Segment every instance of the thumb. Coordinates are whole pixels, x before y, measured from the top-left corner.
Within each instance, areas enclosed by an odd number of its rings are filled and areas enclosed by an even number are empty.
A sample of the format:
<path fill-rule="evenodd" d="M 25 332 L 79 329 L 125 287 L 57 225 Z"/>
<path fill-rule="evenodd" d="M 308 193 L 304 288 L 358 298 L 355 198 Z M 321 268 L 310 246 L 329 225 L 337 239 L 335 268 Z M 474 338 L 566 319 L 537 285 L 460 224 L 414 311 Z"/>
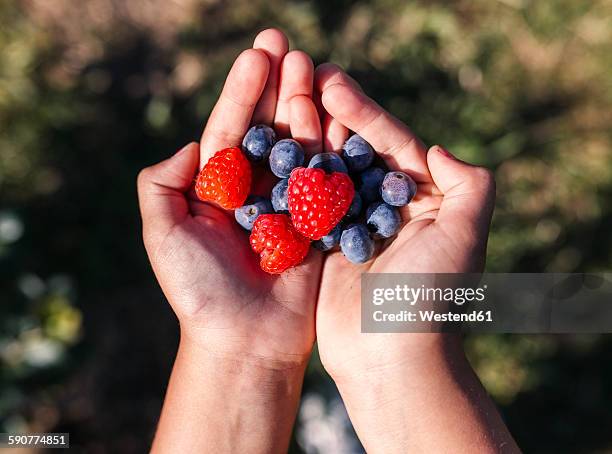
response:
<path fill-rule="evenodd" d="M 493 211 L 495 199 L 495 182 L 492 172 L 488 169 L 471 165 L 459 160 L 440 146 L 434 146 L 427 152 L 427 162 L 433 181 L 443 194 L 443 198 L 436 221 L 442 229 L 458 243 L 462 244 L 469 248 L 475 248 L 484 256 L 490 223 Z"/>
<path fill-rule="evenodd" d="M 199 161 L 199 145 L 193 141 L 184 147 L 171 157 L 157 164 L 143 169 L 139 174 L 137 180 L 138 196 L 141 214 L 143 221 L 143 230 L 165 232 L 186 217 L 189 212 L 188 204 L 185 194 L 191 187 Z"/>

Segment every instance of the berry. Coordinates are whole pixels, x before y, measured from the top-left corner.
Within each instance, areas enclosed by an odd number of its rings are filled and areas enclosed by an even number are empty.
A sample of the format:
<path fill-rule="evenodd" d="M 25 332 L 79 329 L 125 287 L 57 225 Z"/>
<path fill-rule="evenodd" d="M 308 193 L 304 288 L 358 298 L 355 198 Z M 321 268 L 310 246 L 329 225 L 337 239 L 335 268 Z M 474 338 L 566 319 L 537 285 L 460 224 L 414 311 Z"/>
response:
<path fill-rule="evenodd" d="M 366 221 L 368 227 L 375 237 L 380 238 L 388 238 L 396 234 L 399 230 L 401 226 L 401 218 L 398 209 L 384 202 L 376 202 L 369 206 L 366 213 Z"/>
<path fill-rule="evenodd" d="M 360 194 L 356 191 L 352 201 L 352 202 L 346 214 L 347 219 L 348 218 L 355 218 L 359 216 L 361 212 L 363 204 L 362 201 Z"/>
<path fill-rule="evenodd" d="M 322 251 L 328 251 L 332 249 L 339 244 L 341 234 L 342 230 L 341 228 L 341 224 L 338 224 L 326 235 L 322 237 L 318 240 L 312 243 L 315 248 Z"/>
<path fill-rule="evenodd" d="M 234 209 L 242 206 L 250 190 L 251 182 L 251 169 L 250 164 L 239 148 L 233 147 L 218 151 L 207 163 L 200 172 L 196 180 L 195 189 L 198 198 L 203 201 L 211 201 L 215 202 L 225 209 Z"/>
<path fill-rule="evenodd" d="M 341 250 L 347 259 L 353 263 L 357 264 L 366 262 L 372 258 L 374 251 L 374 241 L 370 238 L 368 230 L 364 224 L 351 224 L 341 233 L 340 246 Z"/>
<path fill-rule="evenodd" d="M 250 236 L 250 243 L 252 248 L 255 252 L 260 254 L 260 267 L 266 272 L 272 274 L 279 274 L 289 268 L 297 265 L 303 261 L 308 252 L 310 243 L 308 239 L 299 234 L 292 225 L 289 216 L 281 214 L 262 214 L 255 221 L 252 232 Z"/>
<path fill-rule="evenodd" d="M 343 146 L 343 151 L 342 156 L 348 168 L 352 172 L 358 172 L 364 170 L 372 164 L 374 157 L 374 151 L 370 144 L 359 135 L 355 134 L 348 139 Z"/>
<path fill-rule="evenodd" d="M 316 154 L 312 157 L 308 165 L 309 168 L 321 168 L 328 174 L 335 172 L 348 173 L 348 170 L 343 160 L 338 154 L 330 152 Z"/>
<path fill-rule="evenodd" d="M 381 186 L 381 191 L 382 199 L 388 204 L 394 206 L 403 206 L 409 203 L 417 192 L 417 186 L 413 179 L 404 172 L 395 171 L 386 173 Z"/>
<path fill-rule="evenodd" d="M 358 175 L 359 191 L 361 197 L 364 203 L 368 204 L 380 199 L 380 187 L 386 173 L 381 169 L 377 167 L 372 167 L 367 169 Z"/>
<path fill-rule="evenodd" d="M 289 214 L 288 201 L 288 183 L 289 179 L 283 179 L 278 182 L 272 189 L 271 198 L 272 205 L 274 209 L 277 213 L 282 213 Z"/>
<path fill-rule="evenodd" d="M 265 125 L 257 125 L 250 128 L 243 139 L 242 148 L 248 159 L 253 162 L 260 162 L 266 159 L 269 155 L 273 146 L 276 141 L 276 134 L 273 129 Z"/>
<path fill-rule="evenodd" d="M 245 204 L 235 210 L 234 215 L 236 220 L 241 226 L 247 230 L 252 230 L 254 222 L 260 215 L 272 213 L 274 212 L 272 205 L 268 199 L 258 196 L 249 196 Z"/>
<path fill-rule="evenodd" d="M 277 142 L 272 148 L 269 159 L 270 168 L 273 174 L 280 178 L 287 178 L 294 168 L 302 166 L 304 162 L 304 152 L 301 145 L 296 141 L 292 139 L 284 139 Z"/>
<path fill-rule="evenodd" d="M 322 169 L 301 167 L 293 170 L 289 179 L 288 199 L 289 209 L 294 226 L 299 232 L 313 240 L 317 240 L 326 235 L 334 228 L 346 213 L 352 201 L 354 194 L 354 188 L 353 183 L 347 174 L 335 172 L 328 176 Z"/>

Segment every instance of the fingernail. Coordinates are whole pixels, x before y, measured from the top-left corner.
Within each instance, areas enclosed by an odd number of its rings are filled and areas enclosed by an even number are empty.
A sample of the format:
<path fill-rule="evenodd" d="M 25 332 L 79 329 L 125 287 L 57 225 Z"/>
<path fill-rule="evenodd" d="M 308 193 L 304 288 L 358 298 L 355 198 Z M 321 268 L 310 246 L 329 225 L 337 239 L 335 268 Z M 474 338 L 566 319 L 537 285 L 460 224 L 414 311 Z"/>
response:
<path fill-rule="evenodd" d="M 457 158 L 448 151 L 445 149 L 438 145 L 437 146 L 437 151 L 445 157 L 450 159 L 457 160 Z"/>

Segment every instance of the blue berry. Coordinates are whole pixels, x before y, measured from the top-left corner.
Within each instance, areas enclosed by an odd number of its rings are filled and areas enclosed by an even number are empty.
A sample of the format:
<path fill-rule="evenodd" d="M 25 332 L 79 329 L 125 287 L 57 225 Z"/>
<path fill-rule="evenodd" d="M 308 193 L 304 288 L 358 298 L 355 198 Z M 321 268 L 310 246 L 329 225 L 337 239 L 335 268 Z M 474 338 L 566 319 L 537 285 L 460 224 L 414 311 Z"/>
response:
<path fill-rule="evenodd" d="M 351 204 L 346 214 L 347 219 L 348 218 L 355 218 L 359 216 L 361 212 L 363 204 L 362 199 L 359 193 L 355 191 L 355 194 Z"/>
<path fill-rule="evenodd" d="M 409 203 L 417 192 L 417 186 L 413 179 L 404 172 L 394 171 L 386 174 L 381 185 L 381 193 L 383 201 L 390 205 L 395 206 L 403 206 Z"/>
<path fill-rule="evenodd" d="M 372 164 L 374 157 L 374 151 L 370 144 L 359 135 L 355 134 L 348 139 L 343 146 L 343 151 L 342 156 L 347 166 L 351 172 L 358 172 L 367 168 Z"/>
<path fill-rule="evenodd" d="M 241 226 L 247 230 L 252 230 L 255 221 L 259 215 L 264 214 L 273 213 L 274 211 L 271 202 L 266 198 L 259 196 L 249 196 L 243 206 L 238 208 L 234 211 L 235 219 Z"/>
<path fill-rule="evenodd" d="M 368 230 L 366 226 L 362 224 L 351 224 L 342 232 L 340 242 L 341 250 L 347 259 L 353 263 L 364 263 L 371 259 L 374 253 L 374 242 L 371 238 Z"/>
<path fill-rule="evenodd" d="M 269 161 L 271 171 L 279 178 L 287 178 L 294 168 L 302 166 L 304 162 L 304 152 L 300 144 L 295 139 L 284 139 L 277 142 L 272 148 Z"/>
<path fill-rule="evenodd" d="M 339 244 L 342 230 L 341 228 L 341 224 L 337 224 L 329 233 L 318 240 L 313 242 L 313 247 L 322 251 L 328 251 L 332 249 Z"/>
<path fill-rule="evenodd" d="M 344 162 L 338 154 L 331 152 L 317 154 L 312 157 L 308 165 L 309 168 L 321 168 L 328 174 L 335 172 L 339 172 L 348 174 L 348 170 Z"/>
<path fill-rule="evenodd" d="M 372 167 L 367 169 L 358 175 L 358 186 L 360 195 L 364 203 L 368 204 L 380 199 L 380 188 L 385 175 L 385 172 L 381 169 L 377 167 Z"/>
<path fill-rule="evenodd" d="M 391 237 L 397 233 L 401 226 L 401 217 L 398 210 L 394 207 L 383 202 L 376 202 L 369 206 L 366 212 L 366 218 L 367 226 L 376 238 L 387 238 Z"/>
<path fill-rule="evenodd" d="M 242 146 L 242 150 L 250 161 L 255 162 L 260 162 L 265 160 L 269 155 L 273 146 L 276 141 L 276 134 L 273 129 L 265 125 L 257 125 L 250 128 L 243 139 Z"/>
<path fill-rule="evenodd" d="M 280 180 L 273 188 L 271 195 L 271 202 L 275 212 L 280 213 L 289 213 L 288 208 L 288 178 Z"/>

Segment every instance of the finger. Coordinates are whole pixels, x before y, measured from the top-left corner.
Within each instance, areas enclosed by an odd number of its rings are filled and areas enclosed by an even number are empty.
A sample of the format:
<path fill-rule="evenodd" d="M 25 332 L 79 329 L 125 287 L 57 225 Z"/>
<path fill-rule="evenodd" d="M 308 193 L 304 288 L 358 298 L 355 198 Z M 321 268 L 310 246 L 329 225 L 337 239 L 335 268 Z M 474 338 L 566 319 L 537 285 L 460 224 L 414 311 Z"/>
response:
<path fill-rule="evenodd" d="M 264 52 L 253 49 L 247 49 L 238 56 L 228 75 L 220 97 L 210 116 L 202 136 L 200 146 L 200 166 L 204 165 L 215 152 L 226 147 L 239 146 L 250 124 L 254 109 L 264 89 L 267 80 L 270 63 Z"/>
<path fill-rule="evenodd" d="M 280 138 L 288 137 L 290 133 L 290 102 L 291 98 L 300 95 L 312 97 L 313 87 L 314 67 L 312 61 L 308 55 L 301 51 L 290 51 L 284 58 L 281 65 L 278 98 L 274 123 L 276 131 Z"/>
<path fill-rule="evenodd" d="M 335 74 L 327 67 L 325 73 L 325 80 L 315 82 L 321 91 L 321 97 L 322 103 L 328 113 L 349 129 L 361 135 L 383 158 L 391 168 L 400 169 L 410 174 L 417 183 L 431 181 L 426 160 L 426 150 L 424 144 L 414 135 L 410 129 L 399 120 L 390 114 L 356 87 L 344 72 L 337 68 Z"/>
<path fill-rule="evenodd" d="M 324 151 L 329 152 L 339 152 L 343 146 L 344 142 L 348 139 L 349 133 L 348 129 L 341 123 L 330 115 L 325 113 L 323 121 L 323 143 Z"/>
<path fill-rule="evenodd" d="M 435 223 L 443 228 L 448 235 L 456 241 L 467 245 L 474 244 L 486 245 L 486 240 L 494 206 L 495 194 L 495 184 L 492 172 L 487 169 L 470 165 L 457 159 L 447 151 L 437 145 L 428 150 L 427 159 L 433 180 L 438 189 L 444 194 Z"/>
<path fill-rule="evenodd" d="M 342 84 L 351 86 L 359 91 L 363 91 L 359 83 L 345 72 L 342 68 L 335 64 L 331 63 L 324 63 L 316 67 L 315 74 L 315 90 L 320 94 L 323 92 L 324 88 L 337 84 Z"/>
<path fill-rule="evenodd" d="M 158 232 L 162 236 L 173 226 L 185 219 L 189 212 L 187 200 L 185 194 L 192 186 L 194 177 L 197 170 L 199 159 L 199 145 L 193 141 L 180 150 L 172 157 L 152 166 L 143 169 L 138 176 L 137 183 L 139 204 L 144 228 L 148 232 Z"/>
<path fill-rule="evenodd" d="M 267 81 L 263 92 L 254 112 L 252 120 L 252 124 L 266 124 L 271 125 L 274 120 L 276 109 L 278 88 L 280 75 L 280 66 L 283 58 L 288 51 L 289 42 L 286 36 L 279 30 L 272 28 L 263 31 L 258 34 L 254 41 L 253 48 L 265 52 L 270 62 L 270 67 Z"/>
<path fill-rule="evenodd" d="M 292 137 L 302 145 L 307 156 L 311 156 L 322 151 L 322 134 L 321 125 L 316 108 L 311 98 L 303 95 L 299 95 L 292 98 L 290 102 L 290 129 Z"/>
<path fill-rule="evenodd" d="M 338 66 L 330 63 L 325 63 L 318 66 L 315 71 L 315 83 L 313 96 L 313 100 L 317 108 L 322 123 L 323 147 L 325 152 L 339 152 L 349 135 L 348 129 L 341 123 L 332 117 L 324 108 L 321 101 L 321 88 L 335 81 L 329 79 L 334 77 L 336 82 L 340 81 L 339 77 L 344 77 L 343 82 L 354 85 L 357 89 L 362 90 L 357 83 L 345 73 L 340 71 Z"/>

